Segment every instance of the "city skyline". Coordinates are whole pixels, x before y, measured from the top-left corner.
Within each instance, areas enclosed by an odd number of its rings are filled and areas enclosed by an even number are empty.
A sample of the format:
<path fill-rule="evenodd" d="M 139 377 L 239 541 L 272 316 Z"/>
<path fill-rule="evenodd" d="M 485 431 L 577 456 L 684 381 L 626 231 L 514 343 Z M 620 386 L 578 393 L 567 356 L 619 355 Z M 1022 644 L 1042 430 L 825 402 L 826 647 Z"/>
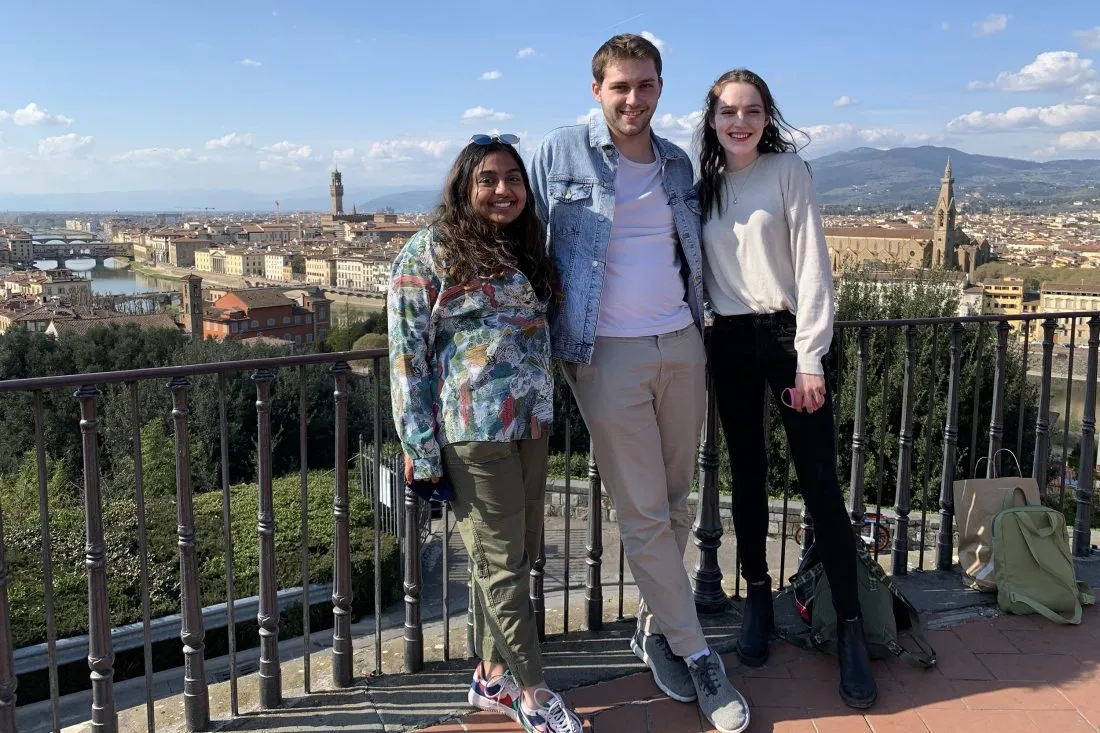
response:
<path fill-rule="evenodd" d="M 704 6 L 673 15 L 656 2 L 609 2 L 598 6 L 556 6 L 556 13 L 525 7 L 476 10 L 464 4 L 411 0 L 395 7 L 364 8 L 343 0 L 316 9 L 247 0 L 225 7 L 206 1 L 161 8 L 121 0 L 99 7 L 65 2 L 65 10 L 18 0 L 0 12 L 4 26 L 17 29 L 0 49 L 0 193 L 74 193 L 116 190 L 234 188 L 265 193 L 313 187 L 336 164 L 361 186 L 435 186 L 460 146 L 475 132 L 499 130 L 520 134 L 525 155 L 549 129 L 583 120 L 596 106 L 590 91 L 590 55 L 615 32 L 646 33 L 663 52 L 665 89 L 653 123 L 658 132 L 687 148 L 708 83 L 728 68 L 747 65 L 768 80 L 787 119 L 813 139 L 803 153 L 808 158 L 861 146 L 944 145 L 974 153 L 1038 160 L 1100 157 L 1100 16 L 1083 0 L 1059 3 L 1058 10 L 1013 1 L 960 9 L 949 2 L 925 2 L 918 10 L 839 2 L 826 7 L 798 0 L 779 13 L 765 6 L 716 11 Z M 699 33 L 724 20 L 727 35 Z"/>

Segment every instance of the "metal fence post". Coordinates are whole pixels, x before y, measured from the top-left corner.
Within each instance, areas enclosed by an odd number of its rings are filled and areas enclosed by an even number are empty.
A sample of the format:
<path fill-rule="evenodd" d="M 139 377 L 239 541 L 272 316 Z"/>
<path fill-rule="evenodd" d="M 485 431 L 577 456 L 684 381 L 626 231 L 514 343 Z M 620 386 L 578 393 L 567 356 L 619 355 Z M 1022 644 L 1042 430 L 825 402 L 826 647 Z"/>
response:
<path fill-rule="evenodd" d="M 0 733 L 17 733 L 15 713 L 18 682 L 14 668 L 13 649 L 8 598 L 8 580 L 5 543 L 3 531 L 3 511 L 0 507 Z"/>
<path fill-rule="evenodd" d="M 350 546 L 349 529 L 348 467 L 347 463 L 348 447 L 347 437 L 348 405 L 348 376 L 351 370 L 347 362 L 337 362 L 331 369 L 335 383 L 335 448 L 334 533 L 334 560 L 332 595 L 334 620 L 332 648 L 333 658 L 332 662 L 333 684 L 339 688 L 351 686 L 353 678 L 353 654 L 351 636 Z"/>
<path fill-rule="evenodd" d="M 717 613 L 728 607 L 729 603 L 722 586 L 722 572 L 719 565 L 718 556 L 723 530 L 719 509 L 718 484 L 718 472 L 719 462 L 717 440 L 718 421 L 715 394 L 709 368 L 706 379 L 706 411 L 698 460 L 700 495 L 697 517 L 693 527 L 694 542 L 698 550 L 698 559 L 691 574 L 696 610 L 701 613 Z M 706 337 L 708 354 L 710 350 L 711 331 L 708 326 Z"/>
<path fill-rule="evenodd" d="M 864 483 L 866 441 L 865 436 L 866 402 L 865 384 L 869 358 L 868 347 L 869 327 L 861 326 L 858 331 L 857 340 L 857 355 L 858 359 L 854 400 L 855 411 L 852 440 L 849 509 L 850 520 L 857 533 L 861 529 L 865 512 L 863 495 Z"/>
<path fill-rule="evenodd" d="M 899 436 L 899 452 L 896 489 L 896 523 L 893 540 L 892 555 L 892 571 L 894 575 L 906 575 L 908 567 L 908 551 L 909 515 L 911 507 L 911 482 L 915 387 L 915 375 L 917 359 L 917 327 L 911 324 L 906 330 L 906 347 L 904 368 L 901 428 Z"/>
<path fill-rule="evenodd" d="M 92 691 L 91 727 L 97 733 L 118 733 L 118 722 L 113 688 L 114 656 L 108 610 L 106 572 L 106 548 L 103 525 L 98 436 L 99 423 L 96 412 L 96 401 L 103 393 L 95 386 L 83 386 L 73 394 L 80 404 L 86 523 L 85 563 L 88 575 L 89 621 L 89 636 L 88 659 Z"/>
<path fill-rule="evenodd" d="M 958 428 L 957 419 L 961 373 L 961 359 L 963 328 L 962 324 L 956 322 L 950 326 L 950 365 L 948 395 L 948 409 L 945 422 L 943 463 L 941 475 L 940 512 L 940 524 L 937 542 L 937 569 L 942 570 L 950 570 L 953 566 L 953 558 L 954 484 Z"/>
<path fill-rule="evenodd" d="M 209 699 L 204 667 L 205 636 L 202 615 L 202 604 L 198 586 L 193 500 L 190 470 L 189 420 L 188 391 L 191 385 L 186 377 L 175 377 L 167 385 L 172 392 L 175 451 L 179 558 L 180 562 L 181 623 L 184 660 L 184 712 L 187 729 L 191 731 L 205 731 L 210 725 Z"/>
<path fill-rule="evenodd" d="M 1043 323 L 1044 338 L 1042 343 L 1043 353 L 1038 412 L 1035 433 L 1035 445 L 1032 476 L 1037 482 L 1040 495 L 1045 498 L 1047 491 L 1050 443 L 1049 432 L 1049 414 L 1051 394 L 1051 378 L 1053 357 L 1054 333 L 1058 322 L 1052 318 L 1046 318 Z"/>
<path fill-rule="evenodd" d="M 271 389 L 274 373 L 262 368 L 251 375 L 257 389 L 258 451 L 258 521 L 257 528 L 259 539 L 259 601 L 257 615 L 260 641 L 259 682 L 261 708 L 269 709 L 281 705 L 281 671 L 278 646 L 279 613 L 276 600 L 277 587 L 274 537 L 276 530 L 273 502 L 271 427 Z"/>
<path fill-rule="evenodd" d="M 997 339 L 992 412 L 989 433 L 989 448 L 987 466 L 987 478 L 993 478 L 996 474 L 997 454 L 1002 447 L 1004 428 L 1003 422 L 1005 393 L 1006 365 L 1007 346 L 1010 328 L 1008 321 L 1000 321 L 997 326 Z"/>
<path fill-rule="evenodd" d="M 1096 460 L 1095 424 L 1096 410 L 1096 388 L 1098 364 L 1098 347 L 1100 347 L 1100 317 L 1093 317 L 1088 320 L 1089 332 L 1084 410 L 1083 414 L 1077 487 L 1075 494 L 1076 504 L 1076 515 L 1073 542 L 1073 554 L 1078 557 L 1088 557 L 1091 553 L 1091 530 L 1092 504 L 1096 472 L 1095 468 Z"/>
<path fill-rule="evenodd" d="M 585 597 L 586 607 L 586 628 L 590 631 L 599 631 L 602 627 L 602 580 L 601 576 L 603 544 L 602 539 L 602 486 L 600 476 L 593 449 L 590 443 L 589 468 L 588 522 L 587 528 Z"/>

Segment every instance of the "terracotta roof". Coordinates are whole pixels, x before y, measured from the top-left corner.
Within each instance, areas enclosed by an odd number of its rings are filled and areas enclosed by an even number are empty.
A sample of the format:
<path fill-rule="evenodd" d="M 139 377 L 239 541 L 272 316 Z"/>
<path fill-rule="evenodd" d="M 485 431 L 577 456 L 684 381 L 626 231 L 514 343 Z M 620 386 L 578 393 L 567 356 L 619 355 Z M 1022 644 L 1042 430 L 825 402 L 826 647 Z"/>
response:
<path fill-rule="evenodd" d="M 1100 286 L 1096 285 L 1070 284 L 1050 283 L 1046 283 L 1041 286 L 1042 293 L 1059 293 L 1089 295 L 1100 295 Z"/>
<path fill-rule="evenodd" d="M 280 290 L 268 288 L 266 289 L 257 289 L 230 291 L 227 295 L 233 295 L 237 297 L 250 309 L 269 307 L 286 306 L 293 304 Z"/>
<path fill-rule="evenodd" d="M 863 238 L 932 240 L 932 229 L 902 228 L 893 228 L 866 226 L 863 227 L 828 227 L 824 229 L 825 236 L 841 236 Z"/>

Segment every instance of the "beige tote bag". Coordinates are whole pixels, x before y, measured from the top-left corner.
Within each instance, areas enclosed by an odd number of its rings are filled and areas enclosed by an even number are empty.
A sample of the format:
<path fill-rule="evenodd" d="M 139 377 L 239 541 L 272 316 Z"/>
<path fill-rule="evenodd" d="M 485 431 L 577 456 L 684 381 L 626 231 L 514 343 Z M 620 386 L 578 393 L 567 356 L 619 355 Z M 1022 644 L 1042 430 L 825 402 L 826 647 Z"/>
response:
<path fill-rule="evenodd" d="M 1022 490 L 1029 504 L 1040 504 L 1040 498 L 1037 482 L 1033 478 L 1018 476 L 988 478 L 974 478 L 953 482 L 955 525 L 958 536 L 958 555 L 965 582 L 973 589 L 985 592 L 994 592 L 998 589 L 995 581 L 992 539 L 992 519 L 1003 507 L 1006 496 L 1010 497 L 1016 488 Z M 1004 451 L 1012 456 L 1019 473 L 1023 473 L 1013 452 L 1002 448 L 994 457 Z M 975 467 L 976 472 L 984 456 Z"/>

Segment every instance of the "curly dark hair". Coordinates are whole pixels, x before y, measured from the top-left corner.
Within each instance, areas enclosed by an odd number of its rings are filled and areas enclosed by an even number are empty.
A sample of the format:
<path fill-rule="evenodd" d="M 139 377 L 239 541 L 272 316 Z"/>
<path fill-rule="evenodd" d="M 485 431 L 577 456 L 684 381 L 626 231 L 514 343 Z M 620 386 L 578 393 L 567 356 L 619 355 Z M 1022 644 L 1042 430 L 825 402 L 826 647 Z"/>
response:
<path fill-rule="evenodd" d="M 435 229 L 441 262 L 450 277 L 457 282 L 468 282 L 478 278 L 499 274 L 506 268 L 516 268 L 526 276 L 539 296 L 545 299 L 552 297 L 558 290 L 553 264 L 546 248 L 546 229 L 535 211 L 534 196 L 527 171 L 521 157 L 512 146 L 495 140 L 487 145 L 469 144 L 459 153 L 445 182 L 441 202 L 434 215 L 431 225 Z M 505 152 L 513 158 L 521 172 L 526 193 L 526 204 L 519 216 L 505 227 L 497 227 L 477 212 L 470 201 L 474 177 L 484 158 L 495 152 Z"/>
<path fill-rule="evenodd" d="M 768 121 L 757 147 L 760 153 L 798 152 L 800 147 L 794 140 L 794 132 L 809 139 L 808 135 L 788 124 L 781 113 L 768 86 L 760 76 L 747 69 L 740 68 L 729 71 L 720 76 L 709 88 L 704 104 L 704 114 L 695 133 L 695 144 L 699 152 L 700 170 L 699 197 L 704 222 L 712 215 L 717 215 L 723 206 L 722 195 L 722 175 L 726 167 L 725 152 L 720 143 L 713 122 L 719 96 L 728 84 L 736 82 L 748 83 L 756 87 L 760 95 Z"/>

